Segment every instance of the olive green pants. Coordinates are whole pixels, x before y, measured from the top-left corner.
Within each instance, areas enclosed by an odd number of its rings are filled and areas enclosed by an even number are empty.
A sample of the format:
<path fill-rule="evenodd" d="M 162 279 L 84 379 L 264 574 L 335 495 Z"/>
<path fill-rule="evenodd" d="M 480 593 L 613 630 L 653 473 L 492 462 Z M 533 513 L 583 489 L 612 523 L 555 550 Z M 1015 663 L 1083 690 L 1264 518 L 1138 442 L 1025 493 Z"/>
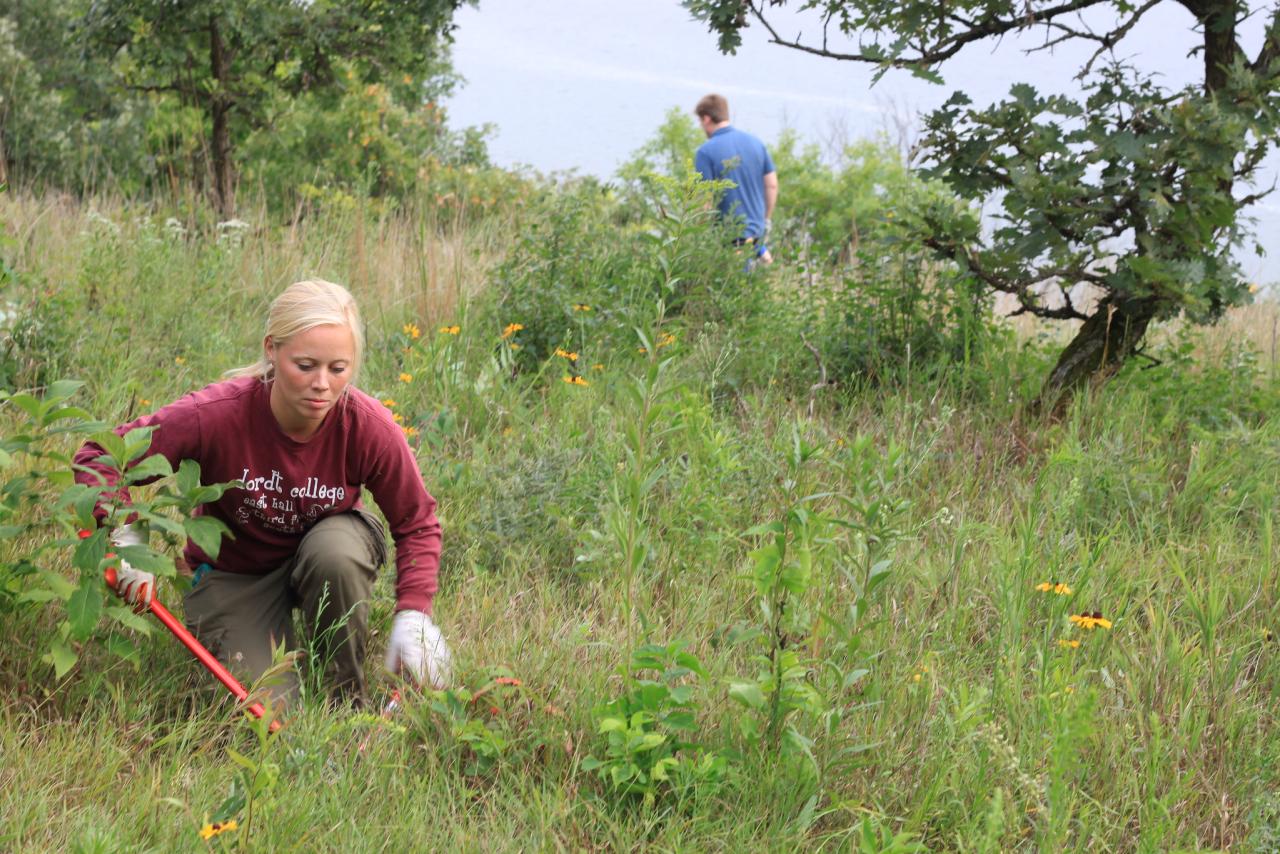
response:
<path fill-rule="evenodd" d="M 206 648 L 248 687 L 271 667 L 276 649 L 293 650 L 297 648 L 292 611 L 299 608 L 303 618 L 306 668 L 320 676 L 332 669 L 331 694 L 336 698 L 363 706 L 366 693 L 364 666 L 367 644 L 368 605 L 378 569 L 387 557 L 382 525 L 367 511 L 357 510 L 324 518 L 306 533 L 293 557 L 271 573 L 259 576 L 217 571 L 207 572 L 184 597 L 186 624 Z M 298 676 L 292 669 L 287 669 L 267 687 L 273 701 L 293 702 L 298 694 Z"/>

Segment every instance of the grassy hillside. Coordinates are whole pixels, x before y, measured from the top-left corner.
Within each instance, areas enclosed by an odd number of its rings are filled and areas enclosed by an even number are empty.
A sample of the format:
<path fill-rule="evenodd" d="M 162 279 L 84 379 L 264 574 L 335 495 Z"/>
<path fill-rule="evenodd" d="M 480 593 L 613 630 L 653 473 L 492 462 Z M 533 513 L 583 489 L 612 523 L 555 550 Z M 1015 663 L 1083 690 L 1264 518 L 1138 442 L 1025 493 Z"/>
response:
<path fill-rule="evenodd" d="M 18 559 L 40 545 L 28 534 L 3 541 L 0 568 L 0 850 L 529 850 L 1274 850 L 1280 840 L 1275 508 L 1280 497 L 1275 305 L 1251 305 L 1212 330 L 1164 329 L 1142 359 L 1057 424 L 1028 419 L 1023 408 L 1052 359 L 1035 330 L 992 329 L 962 359 L 889 356 L 895 380 L 874 383 L 837 371 L 811 320 L 836 314 L 801 271 L 774 268 L 749 279 L 729 260 L 722 293 L 715 258 L 695 255 L 696 228 L 648 242 L 646 227 L 602 238 L 590 220 L 531 215 L 443 223 L 411 211 L 373 221 L 353 212 L 315 215 L 294 226 L 199 234 L 143 206 L 0 196 L 17 281 L 9 287 L 5 381 L 26 388 L 66 377 L 86 381 L 75 402 L 110 424 L 137 416 L 254 358 L 267 302 L 288 282 L 314 274 L 350 285 L 365 310 L 370 353 L 359 386 L 395 403 L 440 509 L 446 541 L 436 613 L 460 667 L 451 691 L 411 697 L 392 719 L 330 710 L 313 693 L 269 739 L 216 696 L 172 638 L 100 625 L 62 679 L 42 657 L 62 609 L 23 601 Z M 259 790 L 234 815 L 238 826 L 205 842 L 198 834 L 240 780 Z M 387 568 L 373 615 L 377 661 L 393 607 Z M 69 549 L 43 552 L 40 567 L 71 577 Z M 0 406 L 0 436 L 19 431 L 20 412 Z M 657 278 L 663 307 L 627 288 Z M 113 636 L 137 650 L 132 662 L 107 651 Z M 1070 616 L 1098 612 L 1106 621 L 1087 628 Z M 160 591 L 177 608 L 183 580 Z"/>

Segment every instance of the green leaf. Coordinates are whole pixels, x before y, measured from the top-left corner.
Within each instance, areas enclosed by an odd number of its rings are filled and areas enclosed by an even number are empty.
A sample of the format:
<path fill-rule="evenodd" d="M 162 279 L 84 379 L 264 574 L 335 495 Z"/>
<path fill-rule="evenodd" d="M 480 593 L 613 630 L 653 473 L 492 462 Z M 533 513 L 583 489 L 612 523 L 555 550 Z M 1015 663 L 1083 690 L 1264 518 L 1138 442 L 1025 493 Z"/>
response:
<path fill-rule="evenodd" d="M 137 464 L 130 467 L 125 476 L 124 481 L 129 484 L 136 483 L 156 478 L 172 475 L 172 468 L 167 458 L 159 454 L 154 454 L 142 460 Z"/>
<path fill-rule="evenodd" d="M 55 669 L 55 677 L 61 679 L 75 664 L 77 660 L 77 653 L 62 640 L 58 639 L 51 644 L 49 652 L 41 659 L 53 665 Z"/>
<path fill-rule="evenodd" d="M 187 534 L 195 544 L 211 558 L 216 558 L 219 551 L 223 535 L 231 533 L 226 525 L 220 520 L 210 516 L 195 516 L 184 520 L 183 525 Z"/>
<path fill-rule="evenodd" d="M 150 635 L 151 625 L 144 617 L 133 612 L 131 608 L 119 605 L 111 605 L 104 610 L 107 616 L 124 626 L 145 635 Z"/>
<path fill-rule="evenodd" d="M 200 479 L 201 469 L 198 462 L 189 459 L 185 459 L 180 462 L 176 479 L 176 486 L 179 492 L 185 495 L 190 493 L 200 486 Z"/>
<path fill-rule="evenodd" d="M 137 646 L 131 640 L 119 635 L 111 635 L 107 640 L 106 644 L 109 652 L 119 658 L 129 662 L 136 668 L 138 663 L 139 653 Z"/>
<path fill-rule="evenodd" d="M 118 469 L 122 466 L 125 460 L 126 449 L 125 440 L 112 431 L 108 430 L 93 434 L 90 438 L 96 444 L 100 446 L 111 459 L 109 463 Z"/>
<path fill-rule="evenodd" d="M 67 613 L 72 636 L 77 640 L 83 642 L 90 637 L 97 625 L 102 612 L 103 602 L 102 584 L 94 577 L 86 576 L 77 590 L 72 594 L 67 604 Z"/>
<path fill-rule="evenodd" d="M 730 697 L 749 708 L 759 710 L 765 705 L 765 697 L 758 683 L 747 681 L 735 681 L 730 683 L 729 692 Z"/>
<path fill-rule="evenodd" d="M 16 598 L 19 603 L 26 602 L 40 602 L 40 603 L 63 599 L 66 597 L 61 597 L 55 592 L 47 588 L 33 588 L 25 591 Z"/>
<path fill-rule="evenodd" d="M 117 551 L 120 558 L 127 561 L 133 568 L 159 575 L 170 576 L 175 572 L 173 561 L 170 557 L 156 552 L 144 545 L 121 546 Z"/>
<path fill-rule="evenodd" d="M 106 554 L 109 542 L 107 528 L 96 528 L 89 537 L 80 540 L 73 553 L 72 562 L 76 568 L 86 571 L 96 571 Z"/>
<path fill-rule="evenodd" d="M 45 582 L 49 589 L 59 598 L 64 600 L 68 600 L 76 589 L 74 585 L 65 578 L 49 570 L 39 570 L 40 576 Z"/>

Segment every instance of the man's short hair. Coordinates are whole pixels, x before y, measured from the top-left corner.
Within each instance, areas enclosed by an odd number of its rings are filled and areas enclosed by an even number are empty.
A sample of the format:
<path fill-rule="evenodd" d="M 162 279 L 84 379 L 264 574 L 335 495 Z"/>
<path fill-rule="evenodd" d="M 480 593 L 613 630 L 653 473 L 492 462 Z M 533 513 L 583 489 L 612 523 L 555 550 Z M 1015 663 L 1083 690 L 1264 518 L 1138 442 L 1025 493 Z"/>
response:
<path fill-rule="evenodd" d="M 720 94 L 709 94 L 700 99 L 695 109 L 695 114 L 699 117 L 708 117 L 716 125 L 729 120 L 729 109 L 727 100 Z"/>

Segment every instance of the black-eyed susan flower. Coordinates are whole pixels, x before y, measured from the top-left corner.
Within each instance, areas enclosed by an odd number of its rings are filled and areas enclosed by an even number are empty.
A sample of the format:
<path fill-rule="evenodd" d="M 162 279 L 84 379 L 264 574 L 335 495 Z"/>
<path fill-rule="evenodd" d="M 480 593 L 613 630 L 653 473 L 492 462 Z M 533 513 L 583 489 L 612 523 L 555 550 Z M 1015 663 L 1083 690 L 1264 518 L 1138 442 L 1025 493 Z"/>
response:
<path fill-rule="evenodd" d="M 570 375 L 565 375 L 562 379 L 563 382 L 570 384 L 581 386 L 588 386 L 589 382 L 584 378 L 580 376 Z"/>
<path fill-rule="evenodd" d="M 1069 585 L 1059 582 L 1043 582 L 1037 585 L 1035 589 L 1041 592 L 1051 592 L 1057 595 L 1071 595 L 1073 591 Z"/>
<path fill-rule="evenodd" d="M 389 408 L 393 408 L 397 406 L 397 402 L 393 398 L 387 397 L 389 398 L 382 399 L 381 402 L 385 407 Z"/>
<path fill-rule="evenodd" d="M 399 413 L 393 413 L 393 420 L 398 424 L 403 422 L 403 416 Z"/>
<path fill-rule="evenodd" d="M 175 364 L 180 366 L 185 364 L 185 358 L 181 356 L 176 356 L 174 360 Z"/>
<path fill-rule="evenodd" d="M 592 307 L 588 304 L 582 303 L 576 303 L 572 306 L 574 311 L 587 312 L 591 311 Z"/>
<path fill-rule="evenodd" d="M 1073 614 L 1069 616 L 1070 621 L 1083 629 L 1088 630 L 1095 628 L 1111 629 L 1113 625 L 1111 621 L 1103 617 L 1100 612 L 1096 611 L 1090 613 Z"/>
<path fill-rule="evenodd" d="M 460 334 L 460 325 L 447 325 L 439 328 L 439 333 L 455 336 Z"/>
<path fill-rule="evenodd" d="M 404 325 L 402 329 L 403 333 L 412 339 L 416 339 L 419 338 L 421 333 L 419 328 L 416 324 L 411 322 Z"/>
<path fill-rule="evenodd" d="M 517 351 L 521 349 L 521 345 L 517 343 L 513 342 L 509 344 L 509 348 L 513 351 Z"/>
<path fill-rule="evenodd" d="M 412 438 L 418 435 L 418 427 L 401 425 L 401 429 L 406 438 Z"/>
<path fill-rule="evenodd" d="M 206 841 L 222 833 L 236 830 L 238 827 L 237 821 L 233 819 L 225 822 L 218 822 L 208 823 L 203 826 L 199 832 L 199 836 Z"/>
<path fill-rule="evenodd" d="M 1080 647 L 1081 643 L 1078 639 L 1058 639 L 1058 645 L 1063 648 L 1075 649 Z"/>
<path fill-rule="evenodd" d="M 657 347 L 661 348 L 675 343 L 676 339 L 673 333 L 664 333 L 659 339 L 657 343 Z"/>
<path fill-rule="evenodd" d="M 578 361 L 579 355 L 577 352 L 567 351 L 562 348 L 557 347 L 554 352 L 554 355 L 564 358 L 569 361 L 574 362 Z"/>
<path fill-rule="evenodd" d="M 413 380 L 413 375 L 409 373 L 403 372 L 399 376 L 399 381 L 403 383 L 411 383 Z"/>
<path fill-rule="evenodd" d="M 513 335 L 524 328 L 522 324 L 516 323 L 509 323 L 503 330 L 501 336 L 504 339 L 510 338 Z"/>

